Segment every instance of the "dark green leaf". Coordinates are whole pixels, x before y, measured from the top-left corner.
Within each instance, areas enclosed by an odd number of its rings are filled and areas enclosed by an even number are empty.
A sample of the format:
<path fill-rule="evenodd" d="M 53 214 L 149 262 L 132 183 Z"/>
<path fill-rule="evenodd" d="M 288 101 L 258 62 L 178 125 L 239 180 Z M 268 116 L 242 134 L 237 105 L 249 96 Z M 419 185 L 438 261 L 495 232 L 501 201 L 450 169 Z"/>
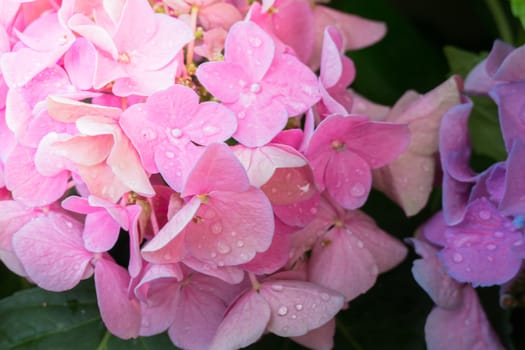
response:
<path fill-rule="evenodd" d="M 48 292 L 38 288 L 34 288 L 18 292 L 0 301 L 0 350 L 34 350 L 39 349 L 48 350 L 105 350 L 138 349 L 144 350 L 155 349 L 175 349 L 166 334 L 158 336 L 125 341 L 108 334 L 98 312 L 95 292 L 92 281 L 85 281 L 71 291 L 60 293 Z"/>
<path fill-rule="evenodd" d="M 511 9 L 513 14 L 518 18 L 519 18 L 523 26 L 525 27 L 525 0 L 511 0 Z"/>
<path fill-rule="evenodd" d="M 479 54 L 474 53 L 456 47 L 450 46 L 445 46 L 444 49 L 444 53 L 446 57 L 451 70 L 451 74 L 458 74 L 464 77 L 466 77 L 471 70 L 480 62 L 487 56 L 488 52 L 483 52 Z"/>
<path fill-rule="evenodd" d="M 499 161 L 506 159 L 507 155 L 499 124 L 497 106 L 491 99 L 484 97 L 472 97 L 474 104 L 473 110 L 469 120 L 469 131 L 473 152 L 485 156 L 489 157 L 494 160 Z"/>

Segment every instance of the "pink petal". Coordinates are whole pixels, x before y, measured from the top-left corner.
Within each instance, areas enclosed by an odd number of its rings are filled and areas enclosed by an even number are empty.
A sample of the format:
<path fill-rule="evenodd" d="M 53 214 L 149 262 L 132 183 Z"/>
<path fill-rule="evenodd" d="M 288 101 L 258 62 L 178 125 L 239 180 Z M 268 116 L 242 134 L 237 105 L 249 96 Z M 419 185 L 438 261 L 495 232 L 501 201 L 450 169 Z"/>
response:
<path fill-rule="evenodd" d="M 201 201 L 198 197 L 194 197 L 179 210 L 168 222 L 151 241 L 148 242 L 142 249 L 142 253 L 145 259 L 149 261 L 153 254 L 170 243 L 177 235 L 179 235 L 192 219 L 201 205 Z"/>
<path fill-rule="evenodd" d="M 66 53 L 64 56 L 64 66 L 74 86 L 80 89 L 85 90 L 92 88 L 96 61 L 96 54 L 95 49 L 91 43 L 84 38 L 77 38 L 71 48 Z"/>
<path fill-rule="evenodd" d="M 102 320 L 109 331 L 120 338 L 125 339 L 136 338 L 139 332 L 141 323 L 140 316 L 140 308 L 138 300 L 129 298 L 128 289 L 130 278 L 126 270 L 112 261 L 102 258 L 95 261 L 95 282 L 98 304 Z"/>
<path fill-rule="evenodd" d="M 239 98 L 243 85 L 241 85 L 241 81 L 248 82 L 249 78 L 242 65 L 225 62 L 206 62 L 198 66 L 196 74 L 199 81 L 211 94 L 220 100 L 225 103 L 235 103 Z"/>
<path fill-rule="evenodd" d="M 188 181 L 191 172 L 196 163 L 204 152 L 204 148 L 196 146 L 193 143 L 186 139 L 182 144 L 177 145 L 166 142 L 156 146 L 155 155 L 155 162 L 159 172 L 168 185 L 174 190 L 178 192 L 182 192 L 184 188 L 184 184 Z"/>
<path fill-rule="evenodd" d="M 309 266 L 309 275 L 311 281 L 340 292 L 345 296 L 345 301 L 350 301 L 371 288 L 374 284 L 379 272 L 379 268 L 374 258 L 369 250 L 365 248 L 364 242 L 355 236 L 350 234 L 343 229 L 339 228 L 335 228 L 330 231 L 317 242 L 313 249 L 311 259 Z"/>
<path fill-rule="evenodd" d="M 62 122 L 69 123 L 74 122 L 81 117 L 86 116 L 96 117 L 97 116 L 105 117 L 117 119 L 123 111 L 118 108 L 97 105 L 81 102 L 63 97 L 50 95 L 47 99 L 47 105 L 48 113 L 55 119 Z"/>
<path fill-rule="evenodd" d="M 192 195 L 205 194 L 211 191 L 230 191 L 239 192 L 246 191 L 249 187 L 249 181 L 244 169 L 227 145 L 216 143 L 208 146 L 189 175 L 186 183 L 182 192 L 183 197 Z"/>
<path fill-rule="evenodd" d="M 93 213 L 87 215 L 85 221 L 85 225 L 83 237 L 85 246 L 86 249 L 92 252 L 97 253 L 108 251 L 114 246 L 118 238 L 120 230 L 120 226 L 106 211 L 101 211 Z"/>
<path fill-rule="evenodd" d="M 317 350 L 331 350 L 334 346 L 334 338 L 336 326 L 335 318 L 325 324 L 324 325 L 310 331 L 303 336 L 293 337 L 291 339 L 300 344 L 306 347 Z"/>
<path fill-rule="evenodd" d="M 256 82 L 261 80 L 268 70 L 274 57 L 275 46 L 272 38 L 255 23 L 248 21 L 242 21 L 236 23 L 231 27 L 225 42 L 225 62 L 236 64 L 242 66 L 251 82 Z"/>
<path fill-rule="evenodd" d="M 257 252 L 264 252 L 269 248 L 272 241 L 274 230 L 274 221 L 271 206 L 265 195 L 259 189 L 251 188 L 248 191 L 238 193 L 214 191 L 210 193 L 208 200 L 199 210 L 198 215 L 201 219 L 189 224 L 185 237 L 186 242 L 191 253 L 196 257 L 204 261 L 214 262 L 218 266 L 243 264 L 251 260 Z"/>
<path fill-rule="evenodd" d="M 273 333 L 284 337 L 305 335 L 306 333 L 323 325 L 332 319 L 343 306 L 344 300 L 342 295 L 330 289 L 309 282 L 289 280 L 276 280 L 263 283 L 259 293 L 265 298 L 270 306 L 272 314 L 268 326 L 268 330 Z"/>
<path fill-rule="evenodd" d="M 219 326 L 210 346 L 210 350 L 221 350 L 242 348 L 256 342 L 263 334 L 270 319 L 271 311 L 270 307 L 264 297 L 254 291 L 250 291 L 241 295 L 229 309 L 223 320 Z"/>
<path fill-rule="evenodd" d="M 347 209 L 354 209 L 362 206 L 366 200 L 370 191 L 372 181 L 370 165 L 358 155 L 350 151 L 343 151 L 339 152 L 334 152 L 327 163 L 324 175 L 324 183 L 329 193 L 339 205 Z"/>
<path fill-rule="evenodd" d="M 517 215 L 525 213 L 523 199 L 523 193 L 525 193 L 525 185 L 523 181 L 524 168 L 523 159 L 525 159 L 525 144 L 520 140 L 516 140 L 513 144 L 507 159 L 507 164 L 505 178 L 505 190 L 499 208 L 503 215 Z"/>
<path fill-rule="evenodd" d="M 503 350 L 504 348 L 501 344 L 491 326 L 479 302 L 478 298 L 474 289 L 469 286 L 465 286 L 463 290 L 464 297 L 462 306 L 459 309 L 449 310 L 437 307 L 433 309 L 427 319 L 425 326 L 425 337 L 428 349 L 433 350 L 447 349 L 454 350 L 472 349 L 485 350 Z"/>
<path fill-rule="evenodd" d="M 198 109 L 191 122 L 185 125 L 184 130 L 193 141 L 201 145 L 208 145 L 215 142 L 223 142 L 230 138 L 237 129 L 237 120 L 234 113 L 223 105 L 212 102 L 206 102 L 199 105 Z"/>
<path fill-rule="evenodd" d="M 22 227 L 13 237 L 13 248 L 29 277 L 41 288 L 52 291 L 64 291 L 73 288 L 81 279 L 86 278 L 88 265 L 93 255 L 84 249 L 81 234 L 82 227 L 80 223 L 69 217 L 59 214 L 51 213 L 46 216 L 37 217 Z"/>

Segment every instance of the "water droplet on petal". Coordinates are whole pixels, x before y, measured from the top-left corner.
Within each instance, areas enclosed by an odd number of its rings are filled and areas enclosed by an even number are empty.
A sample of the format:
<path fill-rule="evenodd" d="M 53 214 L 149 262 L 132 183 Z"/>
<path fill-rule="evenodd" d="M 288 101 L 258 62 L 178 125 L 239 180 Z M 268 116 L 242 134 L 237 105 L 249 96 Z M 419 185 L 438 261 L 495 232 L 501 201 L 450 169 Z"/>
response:
<path fill-rule="evenodd" d="M 214 258 L 218 255 L 214 252 L 213 252 L 210 254 L 211 258 Z"/>
<path fill-rule="evenodd" d="M 490 219 L 491 215 L 491 213 L 489 211 L 485 210 L 481 210 L 479 213 L 479 215 L 480 219 L 485 220 L 486 220 Z"/>
<path fill-rule="evenodd" d="M 320 295 L 322 300 L 327 301 L 331 298 L 330 297 L 329 294 L 325 293 L 321 293 L 321 295 Z"/>
<path fill-rule="evenodd" d="M 214 234 L 218 234 L 221 233 L 223 228 L 221 223 L 219 222 L 217 222 L 211 225 L 211 230 Z"/>
<path fill-rule="evenodd" d="M 364 247 L 364 243 L 360 240 L 357 241 L 357 245 L 359 248 L 363 248 Z"/>
<path fill-rule="evenodd" d="M 66 224 L 66 225 L 68 228 L 72 228 L 73 226 L 72 222 L 67 221 Z"/>
<path fill-rule="evenodd" d="M 296 310 L 299 311 L 303 310 L 303 305 L 301 304 L 296 304 L 295 307 Z"/>
<path fill-rule="evenodd" d="M 208 136 L 215 134 L 218 132 L 218 128 L 214 126 L 208 125 L 203 128 L 203 133 Z"/>
<path fill-rule="evenodd" d="M 292 315 L 291 316 L 292 319 L 296 319 L 298 317 L 294 314 Z"/>
<path fill-rule="evenodd" d="M 236 244 L 238 248 L 239 247 L 243 247 L 244 246 L 244 242 L 240 240 L 238 240 Z"/>
<path fill-rule="evenodd" d="M 486 247 L 487 249 L 492 251 L 496 249 L 498 247 L 494 244 L 487 244 Z"/>
<path fill-rule="evenodd" d="M 219 253 L 224 254 L 228 254 L 231 250 L 230 246 L 226 243 L 222 241 L 218 241 L 217 244 L 217 249 Z"/>
<path fill-rule="evenodd" d="M 143 139 L 148 141 L 151 140 L 155 139 L 157 135 L 156 134 L 152 129 L 144 129 L 143 131 L 142 129 L 141 135 Z"/>
<path fill-rule="evenodd" d="M 461 254 L 457 253 L 456 252 L 453 256 L 453 260 L 454 262 L 459 263 L 463 261 L 463 256 Z"/>
<path fill-rule="evenodd" d="M 492 256 L 488 256 L 487 259 L 490 263 L 491 262 L 494 260 Z"/>
<path fill-rule="evenodd" d="M 262 43 L 262 40 L 260 38 L 256 37 L 251 37 L 249 40 L 250 44 L 255 47 L 260 47 Z"/>
<path fill-rule="evenodd" d="M 505 234 L 501 231 L 498 231 L 494 232 L 494 237 L 498 238 L 502 238 L 504 235 Z"/>
<path fill-rule="evenodd" d="M 366 193 L 366 189 L 364 185 L 360 183 L 356 183 L 351 189 L 351 194 L 356 197 L 360 197 L 364 195 Z"/>
<path fill-rule="evenodd" d="M 174 129 L 172 129 L 171 132 L 172 136 L 176 138 L 180 137 L 182 135 L 182 131 L 180 129 L 176 128 Z"/>
<path fill-rule="evenodd" d="M 288 308 L 285 306 L 281 306 L 278 310 L 277 312 L 279 316 L 285 316 L 288 312 Z"/>
<path fill-rule="evenodd" d="M 310 211 L 310 213 L 315 215 L 317 212 L 317 208 L 312 208 L 308 211 Z"/>
<path fill-rule="evenodd" d="M 470 324 L 470 320 L 469 319 L 465 319 L 464 324 L 466 325 L 464 326 L 469 326 Z"/>
<path fill-rule="evenodd" d="M 215 211 L 211 209 L 208 209 L 204 214 L 204 218 L 210 219 L 215 217 L 216 215 Z"/>
<path fill-rule="evenodd" d="M 256 93 L 256 94 L 260 92 L 261 91 L 261 87 L 260 84 L 256 83 L 253 83 L 252 85 L 251 83 L 250 90 L 252 93 Z"/>
<path fill-rule="evenodd" d="M 170 252 L 166 252 L 163 256 L 164 259 L 167 260 L 168 260 L 172 258 L 172 256 Z"/>
<path fill-rule="evenodd" d="M 240 111 L 242 112 L 239 112 L 237 116 L 238 116 L 239 119 L 243 119 L 247 116 L 246 115 L 244 111 Z"/>
<path fill-rule="evenodd" d="M 278 284 L 272 284 L 271 286 L 272 290 L 279 292 L 283 290 L 285 288 L 282 285 Z"/>
<path fill-rule="evenodd" d="M 173 152 L 167 151 L 165 154 L 167 158 L 174 158 L 175 156 L 175 154 Z"/>

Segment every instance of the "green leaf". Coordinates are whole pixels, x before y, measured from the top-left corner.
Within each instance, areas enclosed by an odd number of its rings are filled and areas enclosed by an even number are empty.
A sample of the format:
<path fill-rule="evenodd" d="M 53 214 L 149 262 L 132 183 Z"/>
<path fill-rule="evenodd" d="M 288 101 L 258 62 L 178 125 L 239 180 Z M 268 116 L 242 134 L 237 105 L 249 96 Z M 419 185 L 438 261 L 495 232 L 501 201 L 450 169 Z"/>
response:
<path fill-rule="evenodd" d="M 471 70 L 480 62 L 487 57 L 488 53 L 487 52 L 483 52 L 479 54 L 473 53 L 456 47 L 450 46 L 446 46 L 444 49 L 444 53 L 446 57 L 451 70 L 451 74 L 458 74 L 464 77 L 466 77 Z"/>
<path fill-rule="evenodd" d="M 506 159 L 507 154 L 501 132 L 498 117 L 498 110 L 496 104 L 490 99 L 486 97 L 475 97 L 471 97 L 474 103 L 473 110 L 469 120 L 469 134 L 473 152 L 480 155 L 489 157 L 494 160 L 499 161 Z"/>
<path fill-rule="evenodd" d="M 520 19 L 521 22 L 523 27 L 525 27 L 525 0 L 511 0 L 511 8 L 513 15 Z"/>
<path fill-rule="evenodd" d="M 37 349 L 64 350 L 91 350 L 95 349 L 101 350 L 139 349 L 143 350 L 156 349 L 175 349 L 166 334 L 153 337 L 135 339 L 126 341 L 116 338 L 108 333 L 102 321 L 98 310 L 95 291 L 92 281 L 84 281 L 73 290 L 61 293 L 48 292 L 38 288 L 34 288 L 21 291 L 0 301 L 0 350 L 33 350 Z"/>

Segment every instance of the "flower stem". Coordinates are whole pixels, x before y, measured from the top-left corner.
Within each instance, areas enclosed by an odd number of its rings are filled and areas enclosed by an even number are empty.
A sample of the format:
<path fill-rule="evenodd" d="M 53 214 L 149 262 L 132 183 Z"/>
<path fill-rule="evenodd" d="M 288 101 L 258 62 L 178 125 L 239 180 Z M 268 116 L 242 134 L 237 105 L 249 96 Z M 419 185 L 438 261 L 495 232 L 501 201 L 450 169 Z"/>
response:
<path fill-rule="evenodd" d="M 500 0 L 484 0 L 492 15 L 495 23 L 502 40 L 510 44 L 514 44 L 514 40 L 512 30 L 509 22 L 505 14 Z"/>
<path fill-rule="evenodd" d="M 197 21 L 197 17 L 199 8 L 196 6 L 192 6 L 190 16 L 190 25 L 193 33 L 195 34 L 196 30 Z M 194 49 L 195 39 L 193 39 L 188 45 L 186 55 L 186 66 L 188 66 L 193 63 L 193 53 Z"/>
<path fill-rule="evenodd" d="M 347 330 L 341 323 L 340 321 L 336 319 L 336 326 L 337 330 L 341 333 L 341 335 L 349 342 L 353 349 L 358 350 L 363 350 L 363 349 L 360 344 L 356 342 L 356 341 Z"/>

